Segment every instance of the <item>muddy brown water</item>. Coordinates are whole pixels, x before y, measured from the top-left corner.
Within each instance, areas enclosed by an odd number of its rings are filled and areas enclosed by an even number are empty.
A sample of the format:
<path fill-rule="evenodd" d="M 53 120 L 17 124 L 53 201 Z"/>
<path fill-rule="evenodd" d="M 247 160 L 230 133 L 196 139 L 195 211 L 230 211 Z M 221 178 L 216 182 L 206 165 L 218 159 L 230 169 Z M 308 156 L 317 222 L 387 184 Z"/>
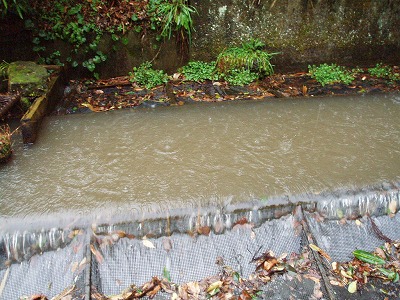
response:
<path fill-rule="evenodd" d="M 2 227 L 40 222 L 73 222 L 77 219 L 100 222 L 111 222 L 119 216 L 128 219 L 134 215 L 154 213 L 158 216 L 165 215 L 172 210 L 196 211 L 199 207 L 233 205 L 255 200 L 268 202 L 271 198 L 358 187 L 400 180 L 400 95 L 374 95 L 364 96 L 297 99 L 283 101 L 222 103 L 151 109 L 135 109 L 110 112 L 48 117 L 43 125 L 36 145 L 23 146 L 19 140 L 14 141 L 15 152 L 13 161 L 0 167 L 0 216 Z"/>

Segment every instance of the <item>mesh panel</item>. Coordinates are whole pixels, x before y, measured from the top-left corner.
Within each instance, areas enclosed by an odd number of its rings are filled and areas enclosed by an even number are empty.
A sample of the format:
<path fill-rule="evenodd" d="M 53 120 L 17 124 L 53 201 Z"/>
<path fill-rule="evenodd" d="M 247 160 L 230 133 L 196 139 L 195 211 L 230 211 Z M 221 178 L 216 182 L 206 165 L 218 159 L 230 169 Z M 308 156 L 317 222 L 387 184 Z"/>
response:
<path fill-rule="evenodd" d="M 104 262 L 97 265 L 97 273 L 93 276 L 98 278 L 99 286 L 96 288 L 106 294 L 115 294 L 132 284 L 140 285 L 150 280 L 152 276 L 162 276 L 164 267 L 168 268 L 173 282 L 182 283 L 199 280 L 209 276 L 218 274 L 219 270 L 215 262 L 218 256 L 224 259 L 225 264 L 241 272 L 243 277 L 247 277 L 254 271 L 255 266 L 249 262 L 260 247 L 260 251 L 273 250 L 276 255 L 300 251 L 301 237 L 296 235 L 293 229 L 293 216 L 267 222 L 258 228 L 254 228 L 255 238 L 251 233 L 251 229 L 241 228 L 227 232 L 221 235 L 200 236 L 193 238 L 187 235 L 171 235 L 172 248 L 168 253 L 164 248 L 162 238 L 152 240 L 155 249 L 146 248 L 140 240 L 133 240 L 123 239 L 113 246 L 108 246 L 103 249 Z"/>
<path fill-rule="evenodd" d="M 0 281 L 6 278 L 4 289 L 0 299 L 8 300 L 13 299 L 19 299 L 23 296 L 30 296 L 34 294 L 43 294 L 50 298 L 60 293 L 67 288 L 75 284 L 77 289 L 76 294 L 84 294 L 84 275 L 86 251 L 86 244 L 87 240 L 85 235 L 81 235 L 76 237 L 68 247 L 54 251 L 45 252 L 41 255 L 35 255 L 30 260 L 20 263 L 11 265 L 9 271 L 3 269 L 0 273 Z"/>

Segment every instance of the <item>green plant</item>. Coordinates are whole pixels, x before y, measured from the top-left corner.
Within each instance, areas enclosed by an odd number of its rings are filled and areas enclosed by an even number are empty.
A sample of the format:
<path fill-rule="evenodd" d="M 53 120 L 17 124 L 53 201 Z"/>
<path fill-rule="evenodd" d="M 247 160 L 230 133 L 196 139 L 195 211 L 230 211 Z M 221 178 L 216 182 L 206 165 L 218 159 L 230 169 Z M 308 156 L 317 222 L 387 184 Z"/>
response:
<path fill-rule="evenodd" d="M 184 76 L 186 80 L 191 81 L 195 81 L 200 82 L 206 80 L 218 80 L 218 74 L 216 73 L 215 66 L 215 62 L 211 62 L 209 63 L 201 61 L 194 61 L 190 62 L 181 68 L 180 71 Z"/>
<path fill-rule="evenodd" d="M 2 0 L 0 3 L 0 8 L 1 16 L 4 17 L 10 12 L 8 11 L 16 12 L 21 19 L 23 19 L 23 15 L 27 10 L 28 5 L 28 1 L 24 0 Z"/>
<path fill-rule="evenodd" d="M 11 136 L 9 126 L 5 125 L 0 127 L 0 162 L 5 162 L 10 157 L 12 153 Z"/>
<path fill-rule="evenodd" d="M 0 64 L 0 76 L 6 78 L 7 76 L 8 69 L 9 65 L 9 63 L 3 60 Z"/>
<path fill-rule="evenodd" d="M 312 78 L 316 79 L 323 87 L 327 84 L 340 83 L 349 84 L 355 79 L 351 72 L 347 70 L 343 67 L 335 64 L 327 64 L 325 63 L 318 66 L 313 65 L 308 67 L 309 72 Z"/>
<path fill-rule="evenodd" d="M 25 97 L 22 97 L 20 101 L 23 108 L 25 110 L 29 109 L 30 105 L 31 107 L 31 103 L 29 99 L 30 98 Z"/>
<path fill-rule="evenodd" d="M 161 16 L 161 23 L 162 27 L 161 36 L 170 38 L 173 31 L 179 32 L 182 38 L 183 38 L 186 33 L 190 42 L 191 40 L 191 34 L 193 30 L 193 22 L 191 14 L 197 12 L 195 8 L 189 5 L 187 0 L 173 0 L 167 1 L 159 2 L 156 10 L 158 15 Z"/>
<path fill-rule="evenodd" d="M 369 74 L 376 77 L 381 78 L 389 78 L 389 77 L 392 72 L 392 68 L 386 65 L 381 64 L 383 63 L 377 63 L 375 67 L 371 68 L 368 69 Z"/>
<path fill-rule="evenodd" d="M 130 72 L 130 80 L 137 83 L 138 85 L 143 86 L 148 89 L 164 84 L 168 81 L 168 75 L 162 70 L 154 70 L 151 63 L 147 61 L 143 63 L 138 67 L 133 67 L 133 72 L 134 73 Z"/>
<path fill-rule="evenodd" d="M 375 67 L 369 68 L 368 71 L 371 76 L 374 76 L 380 78 L 384 78 L 389 79 L 394 81 L 396 80 L 400 80 L 400 74 L 398 73 L 393 72 L 393 68 L 387 65 L 383 65 L 382 63 L 378 63 Z"/>
<path fill-rule="evenodd" d="M 269 53 L 264 50 L 265 44 L 261 41 L 257 39 L 250 41 L 246 43 L 243 43 L 241 47 L 231 47 L 226 49 L 219 54 L 217 58 L 216 67 L 219 73 L 225 73 L 229 70 L 234 69 L 246 69 L 258 74 L 260 78 L 266 76 L 273 74 L 273 66 L 270 61 L 273 56 L 278 53 Z"/>
<path fill-rule="evenodd" d="M 259 75 L 247 69 L 231 69 L 233 70 L 229 70 L 229 71 L 224 77 L 227 82 L 232 85 L 236 85 L 241 86 L 249 84 L 254 81 L 258 79 Z"/>

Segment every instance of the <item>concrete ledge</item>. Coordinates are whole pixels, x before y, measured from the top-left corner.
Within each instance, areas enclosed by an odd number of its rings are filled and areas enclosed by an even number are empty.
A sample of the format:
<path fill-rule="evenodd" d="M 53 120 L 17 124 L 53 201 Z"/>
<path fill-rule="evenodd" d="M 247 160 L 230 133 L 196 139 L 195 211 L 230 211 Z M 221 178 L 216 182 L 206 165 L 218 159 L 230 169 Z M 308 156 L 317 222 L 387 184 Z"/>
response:
<path fill-rule="evenodd" d="M 37 137 L 41 122 L 46 115 L 52 110 L 59 99 L 61 99 L 64 87 L 64 77 L 61 71 L 57 76 L 51 77 L 48 86 L 48 90 L 45 95 L 43 95 L 37 98 L 22 118 L 21 120 L 22 126 L 22 131 L 23 143 L 34 143 Z"/>

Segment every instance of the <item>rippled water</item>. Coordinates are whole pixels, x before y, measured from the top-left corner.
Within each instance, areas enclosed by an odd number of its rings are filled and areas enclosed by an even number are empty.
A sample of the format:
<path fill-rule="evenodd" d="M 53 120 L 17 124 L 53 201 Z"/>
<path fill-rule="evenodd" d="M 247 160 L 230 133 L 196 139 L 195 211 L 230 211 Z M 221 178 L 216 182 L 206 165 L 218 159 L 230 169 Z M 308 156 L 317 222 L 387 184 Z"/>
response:
<path fill-rule="evenodd" d="M 15 155 L 11 163 L 0 167 L 0 218 L 4 221 L 23 219 L 27 220 L 69 216 L 79 217 L 105 215 L 111 218 L 123 214 L 150 212 L 163 213 L 171 209 L 196 209 L 200 206 L 219 206 L 245 202 L 255 199 L 266 201 L 275 196 L 314 193 L 346 187 L 359 187 L 386 181 L 400 181 L 400 107 L 398 95 L 302 99 L 267 102 L 247 102 L 193 105 L 153 109 L 143 109 L 53 117 L 49 117 L 43 125 L 36 145 L 22 147 L 20 140 L 15 141 Z"/>

